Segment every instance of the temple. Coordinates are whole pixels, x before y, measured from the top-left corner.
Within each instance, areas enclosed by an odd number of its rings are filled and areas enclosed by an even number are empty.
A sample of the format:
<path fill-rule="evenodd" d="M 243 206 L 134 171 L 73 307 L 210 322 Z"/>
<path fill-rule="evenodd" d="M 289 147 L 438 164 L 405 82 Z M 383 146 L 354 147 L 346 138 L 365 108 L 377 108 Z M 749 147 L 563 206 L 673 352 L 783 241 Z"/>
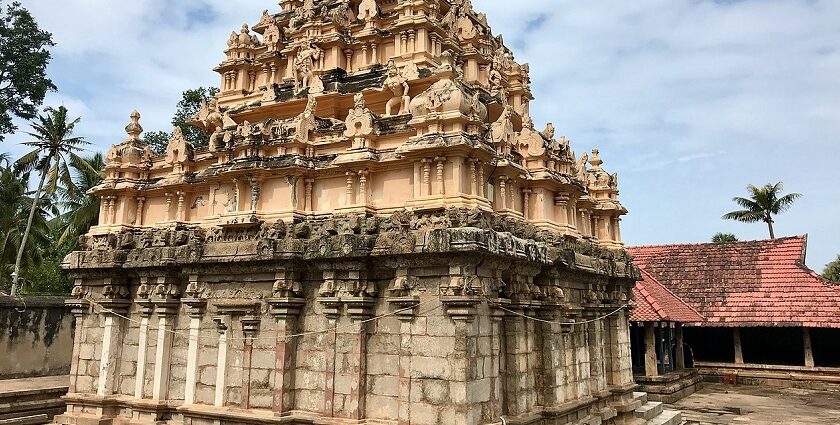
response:
<path fill-rule="evenodd" d="M 77 323 L 67 413 L 56 418 L 57 424 L 416 424 L 568 424 L 679 423 L 680 417 L 634 392 L 628 317 L 633 286 L 640 276 L 621 242 L 620 219 L 627 211 L 618 200 L 618 177 L 605 171 L 598 149 L 578 156 L 550 123 L 538 131 L 528 111 L 532 96 L 528 64 L 521 64 L 468 1 L 282 0 L 279 14 L 266 10 L 256 24 L 232 32 L 219 67 L 221 91 L 191 121 L 209 137 L 209 146 L 195 146 L 176 128 L 164 155 L 156 155 L 143 143 L 139 112 L 132 113 L 126 137 L 107 153 L 106 180 L 91 192 L 101 199 L 100 221 L 63 264 L 77 282 L 70 303 Z"/>

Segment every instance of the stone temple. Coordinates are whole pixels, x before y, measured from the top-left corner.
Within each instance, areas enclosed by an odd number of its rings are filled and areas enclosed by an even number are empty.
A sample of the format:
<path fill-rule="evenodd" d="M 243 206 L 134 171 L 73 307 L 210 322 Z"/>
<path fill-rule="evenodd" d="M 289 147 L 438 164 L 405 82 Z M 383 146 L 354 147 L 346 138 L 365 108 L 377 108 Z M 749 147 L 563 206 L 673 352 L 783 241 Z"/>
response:
<path fill-rule="evenodd" d="M 529 65 L 520 63 L 467 0 L 283 0 L 278 14 L 265 10 L 257 24 L 231 34 L 220 66 L 221 91 L 192 121 L 210 137 L 209 147 L 194 147 L 177 128 L 164 155 L 155 155 L 142 141 L 138 112 L 132 114 L 127 137 L 108 152 L 105 181 L 91 192 L 101 199 L 100 222 L 64 262 L 76 283 L 71 302 L 76 322 L 68 411 L 55 420 L 65 425 L 218 424 L 618 424 L 639 422 L 663 411 L 634 412 L 644 401 L 633 382 L 627 309 L 638 273 L 621 242 L 617 176 L 604 171 L 598 151 L 577 157 L 564 137 L 557 138 L 552 124 L 539 131 L 530 117 Z"/>

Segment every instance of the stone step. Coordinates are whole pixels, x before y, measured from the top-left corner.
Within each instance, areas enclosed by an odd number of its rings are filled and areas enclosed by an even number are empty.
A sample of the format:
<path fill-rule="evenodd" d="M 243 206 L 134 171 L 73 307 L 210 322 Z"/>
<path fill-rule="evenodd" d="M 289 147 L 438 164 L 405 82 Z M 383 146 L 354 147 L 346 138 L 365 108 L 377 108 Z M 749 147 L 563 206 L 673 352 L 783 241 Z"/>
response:
<path fill-rule="evenodd" d="M 639 401 L 641 405 L 643 405 L 648 402 L 648 394 L 645 392 L 634 392 L 633 395 L 634 400 Z"/>
<path fill-rule="evenodd" d="M 663 403 L 659 402 L 647 402 L 642 406 L 635 410 L 635 416 L 643 419 L 648 421 L 660 415 L 663 411 L 664 407 Z"/>
<path fill-rule="evenodd" d="M 0 425 L 41 425 L 46 424 L 50 422 L 50 420 L 46 414 L 35 415 L 15 418 L 13 419 L 6 419 L 0 420 Z"/>
<path fill-rule="evenodd" d="M 679 425 L 683 423 L 682 414 L 680 411 L 670 410 L 662 410 L 662 413 L 651 420 L 647 421 L 647 425 Z"/>

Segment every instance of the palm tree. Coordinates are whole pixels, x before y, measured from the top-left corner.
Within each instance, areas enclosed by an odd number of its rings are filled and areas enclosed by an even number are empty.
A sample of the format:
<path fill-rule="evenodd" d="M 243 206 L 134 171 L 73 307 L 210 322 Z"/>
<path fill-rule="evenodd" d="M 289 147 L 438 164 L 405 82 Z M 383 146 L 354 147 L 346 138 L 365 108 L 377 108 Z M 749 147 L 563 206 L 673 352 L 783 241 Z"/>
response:
<path fill-rule="evenodd" d="M 29 180 L 29 173 L 19 175 L 7 164 L 0 167 L 0 270 L 3 274 L 3 282 L 10 271 L 10 266 L 14 263 L 18 248 L 21 244 L 27 221 L 34 200 L 28 195 L 27 184 Z M 38 263 L 41 259 L 42 248 L 47 247 L 50 241 L 47 218 L 52 206 L 43 200 L 34 218 L 24 252 L 22 262 L 28 266 Z"/>
<path fill-rule="evenodd" d="M 70 249 L 74 248 L 78 237 L 86 232 L 98 222 L 100 206 L 99 198 L 89 195 L 88 191 L 100 184 L 104 177 L 105 162 L 102 153 L 97 153 L 91 157 L 81 158 L 82 164 L 71 161 L 74 177 L 74 185 L 70 187 L 60 187 L 58 206 L 64 212 L 60 217 L 63 230 L 57 242 L 58 246 L 70 241 Z"/>
<path fill-rule="evenodd" d="M 750 194 L 750 198 L 736 197 L 732 200 L 745 209 L 731 212 L 723 216 L 723 219 L 741 221 L 739 222 L 752 223 L 762 221 L 768 224 L 770 238 L 775 240 L 775 235 L 773 225 L 774 221 L 773 216 L 781 213 L 787 210 L 796 200 L 803 196 L 798 193 L 793 193 L 781 196 L 783 189 L 783 183 L 779 182 L 774 185 L 768 184 L 762 187 L 757 187 L 753 185 L 749 185 L 747 189 Z"/>
<path fill-rule="evenodd" d="M 71 137 L 75 127 L 82 118 L 77 118 L 72 121 L 68 121 L 68 111 L 63 105 L 57 109 L 51 108 L 45 108 L 46 115 L 39 115 L 31 125 L 33 132 L 27 133 L 36 140 L 23 143 L 35 149 L 31 152 L 25 155 L 17 161 L 17 169 L 26 171 L 35 170 L 40 171 L 41 177 L 33 201 L 27 223 L 18 252 L 12 277 L 11 296 L 16 295 L 22 260 L 27 242 L 41 197 L 47 183 L 46 192 L 54 194 L 60 180 L 68 188 L 75 187 L 68 166 L 68 159 L 78 164 L 84 163 L 75 153 L 89 143 L 80 137 Z"/>

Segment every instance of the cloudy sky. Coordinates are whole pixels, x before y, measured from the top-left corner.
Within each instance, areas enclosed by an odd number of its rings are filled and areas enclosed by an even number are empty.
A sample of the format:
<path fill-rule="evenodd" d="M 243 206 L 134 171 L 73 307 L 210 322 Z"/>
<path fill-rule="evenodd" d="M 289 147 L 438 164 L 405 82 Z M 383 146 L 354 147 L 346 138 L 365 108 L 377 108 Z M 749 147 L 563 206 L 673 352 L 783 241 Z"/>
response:
<path fill-rule="evenodd" d="M 806 196 L 777 221 L 777 235 L 809 235 L 808 265 L 819 270 L 840 252 L 840 21 L 840 0 L 529 0 L 512 3 L 508 0 L 472 0 L 477 10 L 487 13 L 495 33 L 502 33 L 520 62 L 530 62 L 536 98 L 531 110 L 539 127 L 551 120 L 579 152 L 600 147 L 607 170 L 620 173 L 623 203 L 632 211 L 622 226 L 627 244 L 706 242 L 718 231 L 735 233 L 741 240 L 766 238 L 765 225 L 725 222 L 719 216 L 735 208 L 730 198 L 744 193 L 746 185 L 783 181 L 788 191 L 801 192 Z M 47 99 L 50 105 L 63 104 L 84 119 L 78 130 L 101 150 L 122 139 L 130 110 L 138 108 L 146 130 L 165 130 L 182 90 L 202 85 L 219 85 L 218 76 L 210 70 L 221 60 L 227 36 L 244 22 L 255 23 L 263 9 L 280 10 L 276 0 L 131 0 L 21 0 L 57 41 L 50 73 L 60 89 Z M 20 154 L 22 137 L 12 136 L 0 150 Z"/>

